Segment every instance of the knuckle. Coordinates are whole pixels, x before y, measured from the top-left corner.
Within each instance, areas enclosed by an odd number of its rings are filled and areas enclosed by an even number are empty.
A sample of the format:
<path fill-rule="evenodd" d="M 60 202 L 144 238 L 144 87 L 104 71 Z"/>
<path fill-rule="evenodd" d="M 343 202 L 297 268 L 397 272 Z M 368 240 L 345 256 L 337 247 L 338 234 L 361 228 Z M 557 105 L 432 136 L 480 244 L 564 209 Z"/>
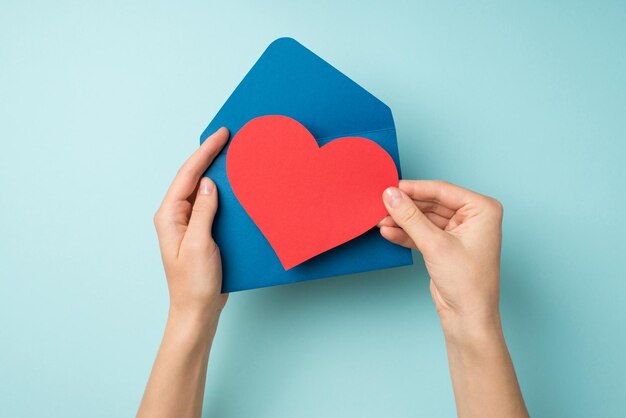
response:
<path fill-rule="evenodd" d="M 437 204 L 432 202 L 429 202 L 422 205 L 421 205 L 420 209 L 424 212 L 432 212 L 436 210 L 438 206 Z"/>
<path fill-rule="evenodd" d="M 177 201 L 173 203 L 172 208 L 173 213 L 186 212 L 191 204 L 186 200 L 180 200 L 182 201 Z M 168 212 L 170 212 L 169 208 L 168 207 Z"/>
<path fill-rule="evenodd" d="M 434 180 L 434 182 L 437 186 L 441 187 L 450 186 L 453 184 L 448 181 L 444 180 Z"/>
<path fill-rule="evenodd" d="M 209 158 L 214 158 L 220 150 L 221 149 L 216 148 L 214 145 L 213 141 L 209 141 L 209 146 L 207 147 L 200 147 L 201 151 L 200 152 L 204 153 Z"/>
<path fill-rule="evenodd" d="M 412 205 L 408 207 L 400 214 L 400 221 L 405 224 L 409 224 L 415 222 L 418 216 L 418 210 L 416 206 Z"/>
<path fill-rule="evenodd" d="M 190 163 L 189 165 L 189 160 L 188 160 L 179 168 L 178 173 L 182 175 L 188 175 L 192 173 L 192 168 Z"/>
<path fill-rule="evenodd" d="M 156 229 L 160 229 L 159 228 L 162 222 L 162 213 L 160 209 L 158 209 L 153 216 L 153 223 Z"/>
<path fill-rule="evenodd" d="M 200 199 L 202 200 L 196 200 L 196 201 L 192 209 L 193 213 L 197 213 L 202 214 L 211 213 L 213 210 L 213 205 L 209 202 L 205 201 L 205 199 Z"/>
<path fill-rule="evenodd" d="M 185 252 L 192 254 L 200 254 L 207 255 L 210 257 L 215 253 L 217 249 L 217 245 L 207 231 L 206 238 L 194 239 L 186 241 L 184 246 Z"/>
<path fill-rule="evenodd" d="M 191 167 L 187 164 L 186 164 L 179 168 L 177 175 L 178 177 L 189 178 L 195 178 L 197 175 L 197 170 L 193 167 Z"/>
<path fill-rule="evenodd" d="M 192 210 L 192 216 L 196 215 L 200 215 L 202 216 L 208 214 L 209 212 L 207 208 L 198 206 L 194 206 L 194 207 Z"/>
<path fill-rule="evenodd" d="M 209 250 L 211 246 L 208 237 L 208 232 L 207 234 L 207 239 L 190 239 L 185 242 L 185 250 L 195 254 L 200 253 L 204 253 Z"/>
<path fill-rule="evenodd" d="M 492 212 L 497 215 L 502 216 L 503 211 L 503 207 L 502 203 L 498 200 L 494 198 L 490 197 L 487 197 L 487 205 Z"/>
<path fill-rule="evenodd" d="M 188 171 L 188 170 L 186 166 L 187 165 L 183 165 L 177 170 L 176 177 L 181 177 L 185 176 Z"/>

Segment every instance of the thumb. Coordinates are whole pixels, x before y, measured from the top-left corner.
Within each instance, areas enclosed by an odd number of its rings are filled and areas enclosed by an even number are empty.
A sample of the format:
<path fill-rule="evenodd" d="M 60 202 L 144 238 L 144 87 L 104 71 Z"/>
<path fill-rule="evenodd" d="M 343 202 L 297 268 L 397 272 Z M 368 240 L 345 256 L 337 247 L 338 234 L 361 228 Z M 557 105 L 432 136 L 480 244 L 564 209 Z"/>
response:
<path fill-rule="evenodd" d="M 432 223 L 420 210 L 410 197 L 396 187 L 388 187 L 383 194 L 383 201 L 390 215 L 398 226 L 404 230 L 414 242 L 420 252 L 424 253 L 436 242 L 446 238 L 445 233 Z"/>
<path fill-rule="evenodd" d="M 209 177 L 203 177 L 200 182 L 187 229 L 185 236 L 185 240 L 193 242 L 197 244 L 205 242 L 209 243 L 212 242 L 211 234 L 211 230 L 218 204 L 217 192 L 215 183 Z"/>

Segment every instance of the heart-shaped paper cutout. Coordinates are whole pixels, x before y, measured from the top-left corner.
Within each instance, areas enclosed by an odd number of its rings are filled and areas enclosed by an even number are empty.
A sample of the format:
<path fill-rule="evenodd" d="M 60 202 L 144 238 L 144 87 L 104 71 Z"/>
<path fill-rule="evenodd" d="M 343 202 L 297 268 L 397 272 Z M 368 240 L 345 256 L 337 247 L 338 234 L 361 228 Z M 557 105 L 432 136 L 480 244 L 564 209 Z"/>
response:
<path fill-rule="evenodd" d="M 360 137 L 341 137 L 320 147 L 310 132 L 296 120 L 285 116 L 272 115 L 254 118 L 241 128 L 231 141 L 226 158 L 227 175 L 235 196 L 269 242 L 286 270 L 358 236 L 375 226 L 387 213 L 382 201 L 382 194 L 385 188 L 398 185 L 398 174 L 393 159 L 384 149 L 371 140 Z"/>

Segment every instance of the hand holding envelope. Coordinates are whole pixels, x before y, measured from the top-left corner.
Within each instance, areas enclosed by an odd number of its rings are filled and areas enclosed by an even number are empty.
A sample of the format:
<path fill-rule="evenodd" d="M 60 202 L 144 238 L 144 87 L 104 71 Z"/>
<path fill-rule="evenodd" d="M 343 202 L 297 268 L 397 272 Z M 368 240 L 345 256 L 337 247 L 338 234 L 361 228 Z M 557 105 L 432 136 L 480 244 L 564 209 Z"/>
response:
<path fill-rule="evenodd" d="M 220 195 L 220 207 L 214 223 L 213 234 L 221 250 L 223 266 L 223 291 L 228 292 L 411 264 L 411 251 L 389 243 L 373 228 L 386 214 L 380 196 L 386 187 L 398 184 L 399 164 L 394 123 L 390 109 L 382 102 L 293 39 L 281 38 L 270 45 L 223 106 L 202 135 L 203 139 L 222 125 L 229 128 L 233 138 L 225 151 L 215 161 L 206 174 L 214 180 Z"/>

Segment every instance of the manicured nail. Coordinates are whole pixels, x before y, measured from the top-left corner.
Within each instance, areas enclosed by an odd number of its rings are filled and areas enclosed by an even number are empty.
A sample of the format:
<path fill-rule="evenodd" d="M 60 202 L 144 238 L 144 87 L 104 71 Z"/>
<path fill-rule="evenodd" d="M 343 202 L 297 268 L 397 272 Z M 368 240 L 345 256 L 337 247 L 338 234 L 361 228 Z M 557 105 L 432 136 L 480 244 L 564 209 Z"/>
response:
<path fill-rule="evenodd" d="M 213 183 L 209 178 L 205 177 L 203 177 L 200 183 L 199 189 L 199 193 L 203 195 L 208 195 L 212 192 L 214 188 L 214 184 Z"/>
<path fill-rule="evenodd" d="M 400 190 L 394 187 L 390 187 L 385 190 L 384 195 L 384 199 L 388 206 L 393 208 L 397 206 L 401 199 L 401 195 Z"/>

